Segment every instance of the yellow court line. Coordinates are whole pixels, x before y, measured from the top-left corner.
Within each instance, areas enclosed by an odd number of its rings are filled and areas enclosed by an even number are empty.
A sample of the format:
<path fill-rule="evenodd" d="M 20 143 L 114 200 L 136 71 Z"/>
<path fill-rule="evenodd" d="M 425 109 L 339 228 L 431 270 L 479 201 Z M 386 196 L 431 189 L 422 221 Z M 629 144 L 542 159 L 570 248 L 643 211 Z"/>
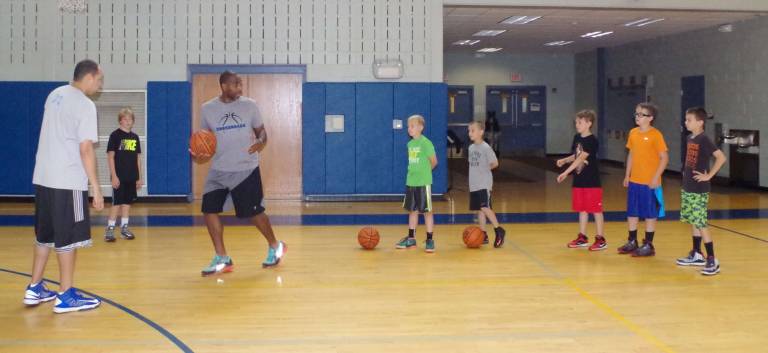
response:
<path fill-rule="evenodd" d="M 662 351 L 668 353 L 676 353 L 676 351 L 674 350 L 647 330 L 635 323 L 625 317 L 608 305 L 590 294 L 585 290 L 580 287 L 572 280 L 568 278 L 564 278 L 562 281 L 568 286 L 576 291 L 584 298 L 624 325 L 626 328 L 649 341 Z"/>

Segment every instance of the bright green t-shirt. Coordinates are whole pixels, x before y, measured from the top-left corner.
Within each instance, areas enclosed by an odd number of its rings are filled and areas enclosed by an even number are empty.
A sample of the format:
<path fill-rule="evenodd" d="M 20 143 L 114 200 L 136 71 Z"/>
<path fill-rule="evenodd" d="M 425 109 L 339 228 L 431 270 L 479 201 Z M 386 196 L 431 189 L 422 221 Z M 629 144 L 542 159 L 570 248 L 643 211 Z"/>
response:
<path fill-rule="evenodd" d="M 407 143 L 408 151 L 408 168 L 406 184 L 408 186 L 424 186 L 432 184 L 432 169 L 429 157 L 435 156 L 435 150 L 433 144 L 429 139 L 422 135 L 417 139 L 413 139 Z"/>

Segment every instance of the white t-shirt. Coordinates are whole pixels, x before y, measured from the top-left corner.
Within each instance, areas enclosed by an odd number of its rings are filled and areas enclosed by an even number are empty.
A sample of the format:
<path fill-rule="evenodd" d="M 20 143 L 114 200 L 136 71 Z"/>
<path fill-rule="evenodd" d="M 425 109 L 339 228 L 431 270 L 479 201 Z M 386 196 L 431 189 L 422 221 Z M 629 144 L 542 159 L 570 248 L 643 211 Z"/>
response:
<path fill-rule="evenodd" d="M 58 189 L 88 191 L 88 181 L 84 166 L 81 159 L 79 146 L 81 142 L 88 140 L 98 143 L 97 116 L 95 104 L 79 89 L 70 85 L 55 88 L 46 99 L 33 177 L 33 184 Z"/>

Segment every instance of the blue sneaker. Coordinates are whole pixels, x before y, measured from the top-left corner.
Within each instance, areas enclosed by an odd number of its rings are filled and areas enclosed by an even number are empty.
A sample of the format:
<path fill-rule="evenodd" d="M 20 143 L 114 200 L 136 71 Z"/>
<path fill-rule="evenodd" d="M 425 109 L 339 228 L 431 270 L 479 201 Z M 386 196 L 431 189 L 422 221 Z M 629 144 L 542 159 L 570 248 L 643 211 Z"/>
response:
<path fill-rule="evenodd" d="M 54 313 L 64 313 L 85 310 L 92 309 L 98 307 L 101 303 L 100 299 L 82 296 L 73 288 L 71 288 L 66 291 L 57 295 L 54 308 L 53 309 Z"/>
<path fill-rule="evenodd" d="M 42 281 L 33 287 L 30 283 L 26 289 L 25 295 L 23 301 L 24 305 L 32 306 L 37 305 L 43 302 L 47 302 L 52 300 L 56 298 L 56 293 L 47 289 L 47 288 Z"/>
<path fill-rule="evenodd" d="M 435 243 L 433 239 L 427 239 L 425 243 L 425 252 L 430 253 L 434 253 L 435 251 Z"/>
<path fill-rule="evenodd" d="M 407 236 L 403 238 L 396 244 L 396 249 L 406 249 L 414 247 L 416 247 L 416 241 L 414 237 L 411 237 Z"/>
<path fill-rule="evenodd" d="M 273 267 L 278 265 L 281 259 L 286 251 L 286 247 L 284 242 L 280 241 L 278 243 L 278 247 L 276 248 L 269 247 L 268 252 L 267 258 L 265 260 L 262 264 L 263 268 Z"/>
<path fill-rule="evenodd" d="M 210 264 L 201 271 L 202 276 L 206 276 L 218 273 L 225 273 L 232 272 L 234 267 L 232 259 L 228 256 L 223 256 L 215 255 Z"/>

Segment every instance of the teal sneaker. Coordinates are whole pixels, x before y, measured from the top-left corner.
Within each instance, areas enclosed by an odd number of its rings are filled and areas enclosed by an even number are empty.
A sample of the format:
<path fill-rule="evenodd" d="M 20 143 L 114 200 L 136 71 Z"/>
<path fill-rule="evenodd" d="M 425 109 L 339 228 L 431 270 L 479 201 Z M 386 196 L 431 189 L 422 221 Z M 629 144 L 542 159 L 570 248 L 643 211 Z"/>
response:
<path fill-rule="evenodd" d="M 273 248 L 270 246 L 268 250 L 268 254 L 266 260 L 262 263 L 262 267 L 265 268 L 277 266 L 282 258 L 286 251 L 286 247 L 284 242 L 280 241 L 279 240 L 277 248 Z"/>
<path fill-rule="evenodd" d="M 219 273 L 227 273 L 233 271 L 233 263 L 232 259 L 228 256 L 223 256 L 215 255 L 210 264 L 201 271 L 202 276 L 206 276 Z"/>
<path fill-rule="evenodd" d="M 414 247 L 416 247 L 416 241 L 414 237 L 409 237 L 407 236 L 403 238 L 396 244 L 396 249 L 406 249 Z"/>
<path fill-rule="evenodd" d="M 427 239 L 425 243 L 425 252 L 430 253 L 434 253 L 435 249 L 435 243 L 433 239 Z"/>

